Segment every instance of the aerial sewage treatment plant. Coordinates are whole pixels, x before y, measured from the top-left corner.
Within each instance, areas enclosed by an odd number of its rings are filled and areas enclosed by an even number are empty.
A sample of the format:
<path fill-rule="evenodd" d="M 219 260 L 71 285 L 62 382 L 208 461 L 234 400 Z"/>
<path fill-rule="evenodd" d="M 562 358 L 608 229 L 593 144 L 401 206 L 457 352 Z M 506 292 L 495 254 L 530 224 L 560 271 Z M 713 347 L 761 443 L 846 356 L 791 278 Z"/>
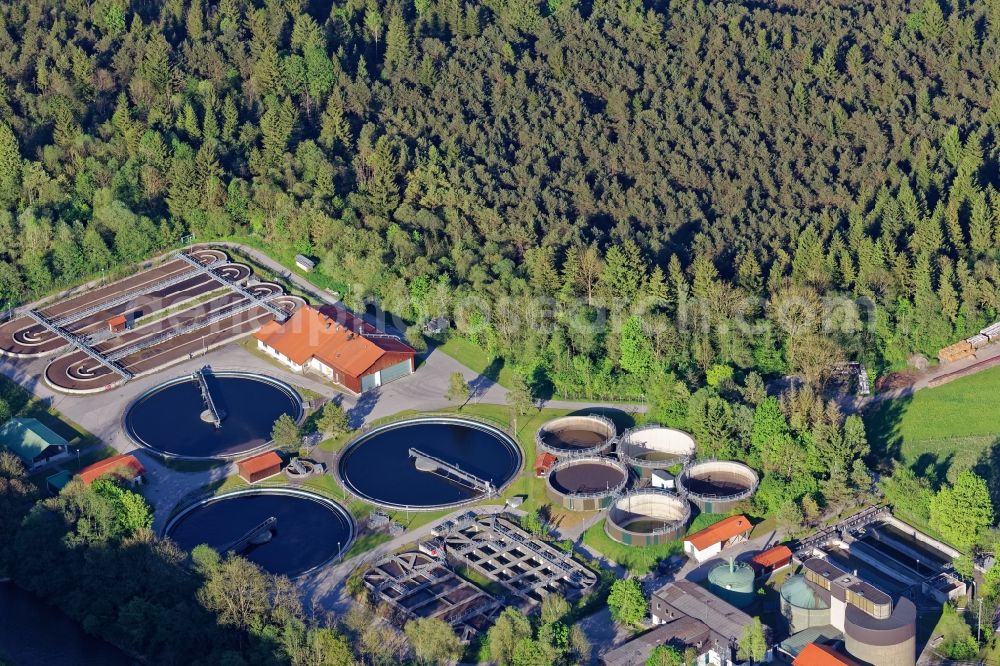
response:
<path fill-rule="evenodd" d="M 336 502 L 311 492 L 289 488 L 254 488 L 224 494 L 196 502 L 186 507 L 167 523 L 164 533 L 186 551 L 204 543 L 221 553 L 234 552 L 257 564 L 270 573 L 294 577 L 302 576 L 332 561 L 348 549 L 355 536 L 354 522 L 348 512 Z"/>
<path fill-rule="evenodd" d="M 523 460 L 521 449 L 512 437 L 497 426 L 466 417 L 429 417 L 407 419 L 377 427 L 354 440 L 345 447 L 336 468 L 341 484 L 352 494 L 362 500 L 384 508 L 415 510 L 432 510 L 456 506 L 498 495 L 520 472 Z"/>
<path fill-rule="evenodd" d="M 303 412 L 301 398 L 292 387 L 271 377 L 254 373 L 222 371 L 215 372 L 205 368 L 191 374 L 174 378 L 143 393 L 131 403 L 125 412 L 122 425 L 125 433 L 132 441 L 162 457 L 188 459 L 225 459 L 254 453 L 268 447 L 274 422 L 284 414 L 296 421 L 301 419 Z"/>

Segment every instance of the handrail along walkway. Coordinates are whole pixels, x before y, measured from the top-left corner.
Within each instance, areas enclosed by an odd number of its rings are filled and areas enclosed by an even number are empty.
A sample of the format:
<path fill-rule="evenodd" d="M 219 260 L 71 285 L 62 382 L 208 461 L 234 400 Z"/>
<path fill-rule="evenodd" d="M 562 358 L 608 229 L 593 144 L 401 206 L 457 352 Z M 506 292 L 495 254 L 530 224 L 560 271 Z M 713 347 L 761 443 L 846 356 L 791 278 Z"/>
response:
<path fill-rule="evenodd" d="M 113 371 L 127 381 L 135 377 L 132 373 L 121 367 L 111 359 L 97 351 L 72 333 L 50 321 L 45 316 L 34 310 L 29 309 L 26 315 L 52 332 L 56 334 L 103 366 Z"/>
<path fill-rule="evenodd" d="M 221 427 L 221 423 L 225 415 L 217 406 L 213 398 L 205 375 L 206 369 L 202 368 L 194 372 L 193 376 L 199 384 L 203 401 L 207 408 L 217 429 Z"/>
<path fill-rule="evenodd" d="M 252 301 L 257 305 L 266 309 L 273 314 L 278 322 L 283 324 L 291 315 L 287 311 L 272 304 L 266 298 L 258 296 L 238 283 L 223 276 L 209 267 L 203 264 L 193 257 L 184 252 L 178 252 L 174 255 L 188 263 L 200 271 L 209 275 L 213 278 L 229 287 Z"/>

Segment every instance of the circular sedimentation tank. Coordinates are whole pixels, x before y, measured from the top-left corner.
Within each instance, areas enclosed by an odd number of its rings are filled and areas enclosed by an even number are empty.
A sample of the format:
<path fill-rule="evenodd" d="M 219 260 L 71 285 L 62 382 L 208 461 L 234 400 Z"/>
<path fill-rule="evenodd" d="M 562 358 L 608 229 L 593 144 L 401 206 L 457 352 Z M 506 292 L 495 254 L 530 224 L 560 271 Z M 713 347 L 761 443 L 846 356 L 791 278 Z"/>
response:
<path fill-rule="evenodd" d="M 545 423 L 536 434 L 536 445 L 539 450 L 561 457 L 597 455 L 609 449 L 614 443 L 617 433 L 616 427 L 608 418 L 598 415 L 574 415 L 556 418 Z"/>
<path fill-rule="evenodd" d="M 523 454 L 514 439 L 498 427 L 472 419 L 457 417 L 418 417 L 380 426 L 360 436 L 345 447 L 337 466 L 337 473 L 342 484 L 350 493 L 365 501 L 385 508 L 418 510 L 431 510 L 469 503 L 500 492 L 521 470 Z"/>
<path fill-rule="evenodd" d="M 739 563 L 731 561 L 717 565 L 711 570 L 708 577 L 709 589 L 717 596 L 739 608 L 746 608 L 754 601 L 754 588 L 755 572 L 750 566 L 744 563 Z"/>
<path fill-rule="evenodd" d="M 123 417 L 123 430 L 133 442 L 163 457 L 187 459 L 227 459 L 259 452 L 268 447 L 274 422 L 284 414 L 297 421 L 302 417 L 301 397 L 290 386 L 273 378 L 253 373 L 222 371 L 205 372 L 205 378 L 212 400 L 223 418 L 217 428 L 212 416 L 205 414 L 207 406 L 203 398 L 199 380 L 193 375 L 181 376 L 159 385 L 143 393 L 130 404 Z"/>
<path fill-rule="evenodd" d="M 629 481 L 629 470 L 624 464 L 615 459 L 604 456 L 584 456 L 561 460 L 551 468 L 546 480 L 546 486 L 549 497 L 565 509 L 576 511 L 596 511 L 608 507 L 616 496 L 623 491 Z"/>
<path fill-rule="evenodd" d="M 679 489 L 686 493 L 689 500 L 703 512 L 710 513 L 726 513 L 734 510 L 738 503 L 752 497 L 757 488 L 759 478 L 756 472 L 745 464 L 733 461 L 705 460 L 690 464 L 683 469 L 677 480 Z"/>
<path fill-rule="evenodd" d="M 641 546 L 655 545 L 673 541 L 683 534 L 691 514 L 691 508 L 689 503 L 674 493 L 666 490 L 654 488 L 642 488 L 620 497 L 610 505 L 605 522 L 605 531 L 609 538 L 626 545 Z"/>
<path fill-rule="evenodd" d="M 224 494 L 191 504 L 177 514 L 166 526 L 164 534 L 186 550 L 205 544 L 223 553 L 233 550 L 271 573 L 294 577 L 302 576 L 332 561 L 348 549 L 355 535 L 354 523 L 347 511 L 334 501 L 313 493 L 291 488 L 257 488 Z"/>
<path fill-rule="evenodd" d="M 696 454 L 696 443 L 689 433 L 656 425 L 648 425 L 626 431 L 619 440 L 617 449 L 619 458 L 637 470 L 641 476 L 646 477 L 655 469 L 663 469 L 686 463 Z"/>
<path fill-rule="evenodd" d="M 791 634 L 811 628 L 824 626 L 830 624 L 830 592 L 809 584 L 803 574 L 798 574 L 789 577 L 782 585 L 780 589 L 780 599 L 781 615 L 788 623 Z"/>

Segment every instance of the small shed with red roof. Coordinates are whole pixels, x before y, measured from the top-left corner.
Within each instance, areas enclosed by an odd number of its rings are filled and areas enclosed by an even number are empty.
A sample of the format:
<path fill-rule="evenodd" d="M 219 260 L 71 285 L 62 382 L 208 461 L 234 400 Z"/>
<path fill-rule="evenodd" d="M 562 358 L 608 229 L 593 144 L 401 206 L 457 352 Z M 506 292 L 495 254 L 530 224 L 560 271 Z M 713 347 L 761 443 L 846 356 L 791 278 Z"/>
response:
<path fill-rule="evenodd" d="M 99 478 L 109 476 L 135 484 L 143 483 L 145 475 L 145 470 L 142 464 L 134 455 L 125 454 L 111 457 L 92 464 L 79 471 L 78 476 L 88 485 Z"/>
<path fill-rule="evenodd" d="M 124 332 L 128 327 L 128 318 L 123 314 L 119 314 L 107 320 L 109 330 L 113 333 L 117 333 Z"/>
<path fill-rule="evenodd" d="M 534 464 L 534 470 L 537 477 L 541 477 L 545 476 L 558 459 L 551 453 L 544 452 L 536 455 L 536 458 Z"/>
<path fill-rule="evenodd" d="M 721 520 L 700 531 L 686 537 L 683 544 L 685 553 L 699 562 L 703 562 L 720 553 L 723 548 L 746 540 L 753 526 L 745 515 L 735 515 Z"/>
<path fill-rule="evenodd" d="M 238 464 L 239 475 L 242 479 L 251 484 L 279 474 L 281 470 L 282 458 L 274 451 L 268 451 L 268 452 L 239 461 Z"/>
<path fill-rule="evenodd" d="M 763 551 L 757 554 L 750 559 L 750 564 L 755 570 L 758 576 L 768 575 L 773 572 L 783 568 L 791 563 L 793 553 L 786 545 L 778 545 Z"/>

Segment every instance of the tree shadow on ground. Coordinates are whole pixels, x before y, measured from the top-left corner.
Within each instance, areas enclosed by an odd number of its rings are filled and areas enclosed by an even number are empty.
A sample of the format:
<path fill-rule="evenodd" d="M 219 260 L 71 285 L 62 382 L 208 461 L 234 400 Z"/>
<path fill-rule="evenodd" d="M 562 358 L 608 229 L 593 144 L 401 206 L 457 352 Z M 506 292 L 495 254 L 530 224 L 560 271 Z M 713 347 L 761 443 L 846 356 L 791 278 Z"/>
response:
<path fill-rule="evenodd" d="M 972 468 L 975 473 L 986 480 L 994 507 L 1000 507 L 1000 439 L 996 439 L 986 450 L 981 453 L 979 458 L 976 463 Z"/>
<path fill-rule="evenodd" d="M 347 413 L 349 427 L 353 429 L 360 428 L 364 423 L 366 418 L 373 410 L 380 396 L 380 391 L 377 387 L 361 394 L 354 406 Z"/>
<path fill-rule="evenodd" d="M 505 362 L 504 357 L 496 357 L 491 360 L 489 365 L 474 379 L 469 384 L 470 394 L 470 398 L 478 397 L 484 394 L 489 388 L 498 383 L 500 373 L 504 366 Z"/>
<path fill-rule="evenodd" d="M 892 461 L 901 461 L 903 457 L 902 450 L 903 442 L 900 430 L 902 421 L 912 400 L 912 396 L 909 395 L 890 400 L 884 400 L 874 403 L 862 414 L 871 451 L 868 463 L 871 468 L 882 473 L 891 473 Z"/>
<path fill-rule="evenodd" d="M 948 474 L 954 460 L 954 453 L 950 453 L 942 458 L 938 455 L 930 452 L 924 452 L 910 466 L 918 478 L 926 478 L 934 488 L 938 488 L 943 484 L 947 482 Z"/>

